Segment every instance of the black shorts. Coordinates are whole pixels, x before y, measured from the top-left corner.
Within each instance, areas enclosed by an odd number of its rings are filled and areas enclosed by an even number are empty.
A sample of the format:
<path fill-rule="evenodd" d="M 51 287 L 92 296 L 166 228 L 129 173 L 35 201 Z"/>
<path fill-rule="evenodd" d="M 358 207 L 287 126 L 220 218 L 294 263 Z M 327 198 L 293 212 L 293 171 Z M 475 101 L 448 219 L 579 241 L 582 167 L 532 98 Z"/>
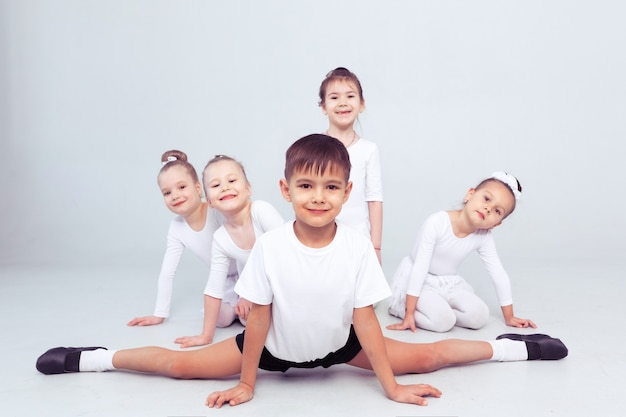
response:
<path fill-rule="evenodd" d="M 305 362 L 293 362 L 280 359 L 275 357 L 264 347 L 261 356 L 259 364 L 259 368 L 264 370 L 285 372 L 290 368 L 313 368 L 321 366 L 325 368 L 338 364 L 346 363 L 353 359 L 362 349 L 354 330 L 353 326 L 351 326 L 348 340 L 344 346 L 336 351 L 330 353 L 323 358 Z M 240 351 L 243 352 L 244 339 L 245 331 L 236 336 L 236 342 Z"/>

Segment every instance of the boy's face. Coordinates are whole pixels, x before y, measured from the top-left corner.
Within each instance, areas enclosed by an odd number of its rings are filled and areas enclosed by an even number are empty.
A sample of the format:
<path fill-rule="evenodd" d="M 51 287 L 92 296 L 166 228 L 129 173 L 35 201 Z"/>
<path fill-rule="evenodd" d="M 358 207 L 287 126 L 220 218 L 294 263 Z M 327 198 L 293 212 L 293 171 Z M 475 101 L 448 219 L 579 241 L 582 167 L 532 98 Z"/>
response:
<path fill-rule="evenodd" d="M 303 226 L 314 228 L 334 227 L 335 219 L 340 212 L 343 204 L 348 200 L 352 187 L 352 182 L 346 183 L 344 172 L 331 167 L 322 174 L 318 174 L 314 171 L 297 171 L 293 173 L 288 181 L 283 178 L 280 182 L 280 186 L 284 199 L 292 203 L 297 223 L 298 221 Z"/>

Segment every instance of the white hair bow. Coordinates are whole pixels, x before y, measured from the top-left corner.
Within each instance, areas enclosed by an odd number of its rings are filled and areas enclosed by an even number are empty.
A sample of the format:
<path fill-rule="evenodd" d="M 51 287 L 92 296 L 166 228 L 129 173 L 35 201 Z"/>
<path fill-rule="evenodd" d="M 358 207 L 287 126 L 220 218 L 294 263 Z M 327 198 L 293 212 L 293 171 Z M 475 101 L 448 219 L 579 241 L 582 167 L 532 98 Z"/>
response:
<path fill-rule="evenodd" d="M 514 176 L 503 171 L 498 171 L 493 173 L 492 173 L 491 177 L 504 183 L 510 188 L 514 195 L 517 200 L 521 197 L 521 192 L 519 187 L 519 183 Z"/>

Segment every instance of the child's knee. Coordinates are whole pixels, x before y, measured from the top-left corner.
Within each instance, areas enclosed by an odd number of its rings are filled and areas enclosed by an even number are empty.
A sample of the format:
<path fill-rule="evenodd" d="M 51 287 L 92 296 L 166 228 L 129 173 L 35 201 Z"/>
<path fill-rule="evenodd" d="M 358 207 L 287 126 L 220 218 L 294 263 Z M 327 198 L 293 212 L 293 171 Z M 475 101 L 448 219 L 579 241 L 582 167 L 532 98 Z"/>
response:
<path fill-rule="evenodd" d="M 217 322 L 216 325 L 216 327 L 220 328 L 224 328 L 229 326 L 233 323 L 235 318 L 233 317 L 220 317 Z"/>
<path fill-rule="evenodd" d="M 442 353 L 445 346 L 440 341 L 425 345 L 427 348 L 423 355 L 420 356 L 420 368 L 419 373 L 423 373 L 432 372 L 440 369 L 447 364 L 444 359 L 445 355 Z"/>
<path fill-rule="evenodd" d="M 167 369 L 165 373 L 170 377 L 178 379 L 190 379 L 191 377 L 189 365 L 182 355 L 178 354 L 170 354 L 167 359 Z"/>
<path fill-rule="evenodd" d="M 452 316 L 448 316 L 440 318 L 437 320 L 433 321 L 433 327 L 432 331 L 441 333 L 450 331 L 454 327 L 456 323 L 456 317 Z"/>
<path fill-rule="evenodd" d="M 422 320 L 419 320 L 417 312 L 415 315 L 417 326 L 423 329 L 435 332 L 443 333 L 451 330 L 455 326 L 457 318 L 453 311 L 449 310 L 450 311 L 441 311 L 437 314 L 429 317 L 424 321 L 425 316 L 422 317 Z"/>
<path fill-rule="evenodd" d="M 222 328 L 227 327 L 231 325 L 235 321 L 236 317 L 235 310 L 233 306 L 226 302 L 222 302 L 222 306 L 221 306 L 217 322 L 215 327 Z"/>
<path fill-rule="evenodd" d="M 473 329 L 477 329 L 481 328 L 487 324 L 490 316 L 489 310 L 486 305 L 481 305 L 483 306 L 478 306 L 472 311 L 464 315 L 462 319 L 458 321 L 458 325 L 466 328 Z"/>

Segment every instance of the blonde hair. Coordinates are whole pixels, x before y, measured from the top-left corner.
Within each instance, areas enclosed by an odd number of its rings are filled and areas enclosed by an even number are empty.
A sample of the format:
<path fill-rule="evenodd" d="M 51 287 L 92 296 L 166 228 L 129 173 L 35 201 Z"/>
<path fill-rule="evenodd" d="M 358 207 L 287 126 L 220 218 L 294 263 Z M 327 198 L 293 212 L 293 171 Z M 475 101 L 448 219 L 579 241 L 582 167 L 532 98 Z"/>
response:
<path fill-rule="evenodd" d="M 247 175 L 243 166 L 240 162 L 233 158 L 229 156 L 218 154 L 220 155 L 215 155 L 212 159 L 208 161 L 203 170 L 202 176 L 203 178 L 203 189 L 204 187 L 204 182 L 206 173 L 208 168 L 212 165 L 218 162 L 225 161 L 230 161 L 238 165 L 242 172 L 245 180 L 249 185 L 249 181 Z M 206 189 L 205 190 L 205 194 L 207 194 Z"/>

